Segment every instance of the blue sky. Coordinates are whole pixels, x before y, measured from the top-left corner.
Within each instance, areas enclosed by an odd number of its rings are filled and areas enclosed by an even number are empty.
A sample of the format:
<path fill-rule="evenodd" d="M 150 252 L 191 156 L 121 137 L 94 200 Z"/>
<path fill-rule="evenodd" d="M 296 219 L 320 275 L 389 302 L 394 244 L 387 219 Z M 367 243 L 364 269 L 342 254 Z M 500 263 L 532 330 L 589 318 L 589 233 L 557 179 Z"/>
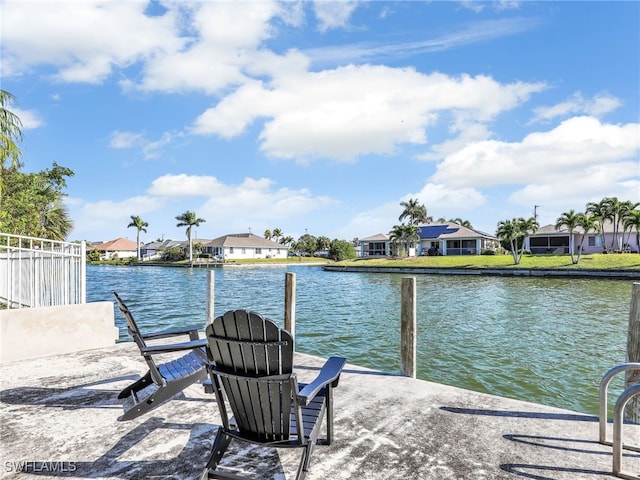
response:
<path fill-rule="evenodd" d="M 540 225 L 554 223 L 559 214 L 610 195 L 640 203 L 640 2 L 420 2 L 414 1 L 238 2 L 14 0 L 0 2 L 2 88 L 17 97 L 16 111 L 24 124 L 24 171 L 40 171 L 56 162 L 76 172 L 68 182 L 66 202 L 75 225 L 71 240 L 135 239 L 136 229 L 127 228 L 131 215 L 139 215 L 150 224 L 142 240 L 185 239 L 185 228 L 177 228 L 175 217 L 189 209 L 206 220 L 196 231 L 197 238 L 214 238 L 225 234 L 278 228 L 295 238 L 305 233 L 349 240 L 389 231 L 398 221 L 401 201 L 417 197 L 434 217 L 469 219 L 475 228 L 494 234 L 497 221 L 533 214 L 536 204 Z"/>

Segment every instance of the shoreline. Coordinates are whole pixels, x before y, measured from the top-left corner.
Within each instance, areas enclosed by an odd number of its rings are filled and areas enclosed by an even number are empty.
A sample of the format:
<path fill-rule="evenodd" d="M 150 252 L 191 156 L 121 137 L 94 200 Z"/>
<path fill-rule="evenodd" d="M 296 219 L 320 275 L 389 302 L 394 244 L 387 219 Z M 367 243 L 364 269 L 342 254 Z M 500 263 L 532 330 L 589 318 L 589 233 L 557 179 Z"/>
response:
<path fill-rule="evenodd" d="M 640 280 L 640 270 L 620 270 L 586 269 L 575 270 L 567 269 L 529 268 L 485 268 L 469 267 L 465 268 L 449 267 L 440 267 L 376 266 L 349 266 L 325 265 L 322 270 L 336 272 L 369 273 L 392 273 L 415 274 L 444 275 L 472 275 L 495 276 L 528 277 L 554 277 L 577 278 L 604 278 L 620 280 L 636 279 Z"/>

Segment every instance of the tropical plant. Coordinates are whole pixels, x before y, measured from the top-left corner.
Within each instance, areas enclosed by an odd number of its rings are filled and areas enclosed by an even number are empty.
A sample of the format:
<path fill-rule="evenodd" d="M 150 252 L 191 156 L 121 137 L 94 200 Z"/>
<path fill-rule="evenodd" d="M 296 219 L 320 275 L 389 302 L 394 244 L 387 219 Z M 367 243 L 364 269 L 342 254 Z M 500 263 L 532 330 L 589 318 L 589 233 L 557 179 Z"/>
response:
<path fill-rule="evenodd" d="M 201 218 L 197 218 L 196 213 L 189 211 L 187 211 L 182 214 L 175 217 L 178 222 L 177 227 L 187 227 L 186 232 L 189 245 L 189 262 L 193 262 L 192 230 L 193 227 L 197 227 L 206 220 Z"/>
<path fill-rule="evenodd" d="M 130 217 L 132 221 L 128 224 L 127 228 L 135 227 L 137 230 L 137 258 L 139 261 L 141 257 L 140 254 L 140 231 L 147 232 L 146 228 L 150 225 L 139 216 L 133 215 Z"/>
<path fill-rule="evenodd" d="M 272 238 L 272 234 L 271 230 L 267 229 L 264 233 L 264 238 L 268 240 L 270 240 Z"/>
<path fill-rule="evenodd" d="M 20 144 L 22 140 L 22 124 L 20 118 L 8 108 L 15 102 L 15 97 L 7 91 L 0 89 L 0 171 L 7 169 L 17 170 L 22 166 L 21 161 L 21 153 Z"/>
<path fill-rule="evenodd" d="M 563 227 L 566 226 L 570 234 L 569 251 L 572 262 L 573 265 L 578 263 L 574 255 L 575 246 L 574 243 L 574 232 L 576 228 L 580 223 L 580 216 L 584 214 L 576 213 L 572 208 L 569 212 L 565 212 L 561 214 L 561 216 L 557 218 L 555 226 L 555 230 L 559 230 Z"/>
<path fill-rule="evenodd" d="M 497 226 L 496 235 L 501 241 L 509 245 L 509 249 L 514 259 L 514 264 L 520 264 L 524 251 L 524 247 L 526 242 L 526 238 L 537 230 L 538 224 L 534 216 L 528 219 L 520 217 L 509 220 L 504 220 L 499 222 Z"/>
<path fill-rule="evenodd" d="M 419 203 L 418 199 L 413 199 L 411 198 L 407 201 L 403 201 L 399 203 L 404 209 L 398 219 L 401 223 L 406 217 L 409 224 L 417 225 L 421 223 L 427 223 L 430 219 L 427 215 L 427 209 L 425 205 Z"/>
<path fill-rule="evenodd" d="M 640 211 L 634 208 L 625 216 L 624 223 L 624 228 L 630 231 L 635 228 L 636 236 L 636 244 L 638 247 L 638 252 L 640 255 Z"/>
<path fill-rule="evenodd" d="M 318 249 L 319 250 L 328 250 L 331 244 L 331 240 L 328 237 L 324 236 L 320 236 L 316 238 Z"/>
<path fill-rule="evenodd" d="M 298 240 L 296 244 L 296 248 L 298 252 L 303 252 L 308 255 L 312 256 L 318 250 L 318 246 L 317 239 L 313 236 L 309 234 L 303 234 Z"/>
<path fill-rule="evenodd" d="M 462 218 L 457 218 L 453 219 L 450 219 L 449 222 L 457 224 L 466 228 L 472 229 L 473 227 L 470 221 L 461 219 Z"/>
<path fill-rule="evenodd" d="M 283 234 L 280 228 L 275 228 L 272 233 L 272 237 L 274 242 L 278 243 Z"/>
<path fill-rule="evenodd" d="M 328 257 L 333 260 L 338 261 L 346 260 L 355 258 L 356 256 L 353 244 L 345 240 L 334 239 L 330 244 Z"/>
<path fill-rule="evenodd" d="M 64 195 L 63 191 L 66 186 L 66 177 L 73 176 L 74 172 L 67 168 L 59 166 L 54 162 L 52 169 L 47 169 L 37 173 L 24 173 L 12 168 L 2 170 L 1 175 L 3 189 L 1 197 L 3 206 L 0 210 L 0 231 L 7 233 L 18 235 L 64 240 L 72 230 L 73 224 L 62 201 Z"/>
<path fill-rule="evenodd" d="M 582 228 L 583 232 L 580 243 L 578 247 L 578 253 L 577 258 L 575 263 L 578 264 L 580 260 L 582 254 L 584 241 L 588 234 L 592 231 L 598 233 L 599 224 L 593 215 L 582 213 L 579 214 L 577 226 Z"/>
<path fill-rule="evenodd" d="M 389 237 L 392 243 L 396 245 L 396 248 L 401 247 L 400 251 L 398 252 L 398 256 L 408 255 L 411 247 L 415 241 L 420 239 L 419 233 L 420 229 L 417 225 L 411 224 L 406 224 L 402 223 L 401 225 L 395 225 L 389 233 Z"/>
<path fill-rule="evenodd" d="M 292 246 L 294 242 L 294 238 L 290 236 L 284 236 L 280 238 L 279 243 L 286 246 L 292 247 Z"/>

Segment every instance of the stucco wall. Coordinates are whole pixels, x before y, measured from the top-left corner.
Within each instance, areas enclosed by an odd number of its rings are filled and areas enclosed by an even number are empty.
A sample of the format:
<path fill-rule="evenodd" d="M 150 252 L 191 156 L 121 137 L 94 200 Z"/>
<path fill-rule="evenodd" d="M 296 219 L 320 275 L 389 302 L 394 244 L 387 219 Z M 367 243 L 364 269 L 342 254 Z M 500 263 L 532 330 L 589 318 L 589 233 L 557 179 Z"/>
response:
<path fill-rule="evenodd" d="M 118 337 L 118 329 L 115 325 L 113 302 L 95 302 L 79 305 L 0 310 L 0 363 L 64 353 L 69 353 L 114 345 Z"/>

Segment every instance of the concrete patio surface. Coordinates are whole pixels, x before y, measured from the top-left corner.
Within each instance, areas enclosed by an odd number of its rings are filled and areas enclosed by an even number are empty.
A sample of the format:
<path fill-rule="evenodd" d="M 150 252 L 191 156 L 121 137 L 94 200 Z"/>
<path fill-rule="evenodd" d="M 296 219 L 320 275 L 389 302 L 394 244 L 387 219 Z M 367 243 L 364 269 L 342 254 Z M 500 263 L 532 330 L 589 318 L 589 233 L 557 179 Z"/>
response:
<path fill-rule="evenodd" d="M 434 479 L 539 479 L 613 479 L 611 447 L 598 444 L 598 422 L 594 416 L 483 394 L 347 365 L 335 394 L 335 443 L 315 448 L 307 479 Z M 205 394 L 201 385 L 193 385 L 175 399 L 142 418 L 128 422 L 117 421 L 123 410 L 116 398 L 118 391 L 147 370 L 135 344 L 123 343 L 107 348 L 0 365 L 1 479 L 57 478 L 136 479 L 199 479 L 220 420 L 214 396 Z M 300 453 L 299 449 L 275 450 L 245 445 L 234 441 L 223 462 L 229 470 L 251 472 L 255 478 L 294 479 Z M 302 380 L 313 377 L 323 359 L 296 354 L 296 366 Z M 640 453 L 625 451 L 622 468 L 636 475 L 640 474 Z M 640 426 L 625 426 L 625 442 L 640 445 Z"/>

